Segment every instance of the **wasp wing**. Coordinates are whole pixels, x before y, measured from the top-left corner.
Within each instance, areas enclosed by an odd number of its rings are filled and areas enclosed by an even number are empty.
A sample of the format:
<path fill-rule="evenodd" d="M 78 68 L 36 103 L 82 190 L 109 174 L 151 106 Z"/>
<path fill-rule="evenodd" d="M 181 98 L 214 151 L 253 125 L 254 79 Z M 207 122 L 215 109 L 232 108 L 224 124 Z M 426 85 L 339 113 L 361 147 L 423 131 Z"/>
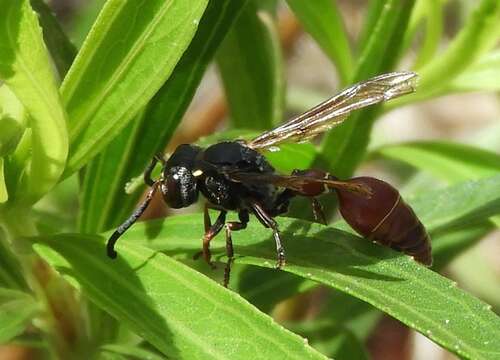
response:
<path fill-rule="evenodd" d="M 320 178 L 308 175 L 286 175 L 263 173 L 256 173 L 250 172 L 225 170 L 227 171 L 221 171 L 232 181 L 247 184 L 272 184 L 276 186 L 285 188 L 302 193 L 304 192 L 304 188 L 313 184 L 321 184 L 332 189 L 341 189 L 357 193 L 366 197 L 370 197 L 372 193 L 370 189 L 360 184 L 353 183 L 329 178 Z"/>
<path fill-rule="evenodd" d="M 395 98 L 415 91 L 417 74 L 412 72 L 402 71 L 404 72 L 393 72 L 380 75 L 354 85 L 346 89 L 337 95 L 327 100 L 308 111 L 273 129 L 264 133 L 247 143 L 249 147 L 256 149 L 262 149 L 271 147 L 287 141 L 301 142 L 328 130 L 344 121 L 352 111 Z"/>

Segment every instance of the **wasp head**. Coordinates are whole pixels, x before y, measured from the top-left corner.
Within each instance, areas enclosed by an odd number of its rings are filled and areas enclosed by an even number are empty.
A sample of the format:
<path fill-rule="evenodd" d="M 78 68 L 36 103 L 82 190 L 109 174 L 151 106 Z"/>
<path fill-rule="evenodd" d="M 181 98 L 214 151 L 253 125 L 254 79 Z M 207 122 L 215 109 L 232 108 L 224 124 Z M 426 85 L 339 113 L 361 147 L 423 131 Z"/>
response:
<path fill-rule="evenodd" d="M 163 169 L 160 187 L 164 200 L 169 207 L 177 209 L 186 207 L 196 202 L 198 198 L 198 193 L 197 180 L 193 173 L 194 166 L 196 161 L 196 157 L 201 150 L 198 146 L 184 144 L 179 146 L 167 161 Z"/>

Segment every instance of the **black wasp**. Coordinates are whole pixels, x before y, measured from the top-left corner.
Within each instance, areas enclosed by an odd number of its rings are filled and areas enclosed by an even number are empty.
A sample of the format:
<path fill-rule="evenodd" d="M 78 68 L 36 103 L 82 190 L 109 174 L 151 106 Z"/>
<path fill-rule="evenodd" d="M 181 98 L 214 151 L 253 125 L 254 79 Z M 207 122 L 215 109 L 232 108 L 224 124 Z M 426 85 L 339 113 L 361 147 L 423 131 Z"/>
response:
<path fill-rule="evenodd" d="M 211 265 L 210 242 L 225 226 L 228 262 L 225 269 L 224 286 L 228 284 L 231 262 L 233 257 L 232 232 L 246 228 L 251 213 L 265 226 L 271 228 L 277 251 L 277 267 L 281 268 L 285 263 L 285 253 L 277 223 L 273 218 L 287 212 L 290 200 L 297 195 L 310 198 L 314 217 L 325 223 L 321 206 L 316 197 L 324 192 L 335 192 L 339 199 L 340 212 L 346 221 L 360 234 L 372 240 L 410 255 L 423 264 L 430 265 L 432 261 L 430 241 L 424 227 L 412 210 L 401 198 L 398 191 L 386 182 L 370 177 L 359 177 L 341 181 L 325 171 L 310 169 L 296 169 L 289 175 L 278 174 L 261 153 L 286 141 L 304 141 L 344 121 L 351 111 L 414 92 L 417 76 L 414 72 L 392 72 L 355 84 L 303 114 L 249 141 L 230 141 L 217 143 L 204 149 L 194 145 L 186 144 L 180 145 L 168 159 L 158 156 L 154 157 L 144 174 L 145 183 L 151 187 L 144 200 L 135 211 L 112 235 L 107 244 L 107 253 L 110 258 L 116 258 L 117 254 L 114 248 L 117 239 L 137 220 L 147 207 L 156 191 L 160 190 L 167 205 L 173 208 L 183 208 L 197 202 L 200 191 L 207 201 L 204 212 L 205 231 L 202 254 L 206 262 Z M 151 179 L 151 172 L 158 161 L 162 164 L 162 172 L 158 180 Z M 227 211 L 237 211 L 240 221 L 225 222 Z M 208 212 L 209 208 L 219 210 L 219 214 L 213 225 Z"/>

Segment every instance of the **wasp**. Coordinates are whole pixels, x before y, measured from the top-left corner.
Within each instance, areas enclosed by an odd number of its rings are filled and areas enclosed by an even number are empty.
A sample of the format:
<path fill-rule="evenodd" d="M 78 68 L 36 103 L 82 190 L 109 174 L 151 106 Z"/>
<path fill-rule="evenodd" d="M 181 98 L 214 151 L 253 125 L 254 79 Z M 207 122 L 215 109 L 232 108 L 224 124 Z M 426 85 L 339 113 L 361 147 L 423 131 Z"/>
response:
<path fill-rule="evenodd" d="M 263 226 L 270 229 L 276 246 L 278 268 L 285 266 L 285 249 L 275 217 L 287 212 L 290 202 L 295 197 L 300 196 L 310 198 L 314 218 L 325 224 L 325 217 L 317 197 L 325 193 L 336 193 L 339 201 L 339 211 L 348 224 L 362 236 L 411 256 L 420 263 L 431 266 L 432 260 L 430 239 L 423 225 L 410 207 L 405 203 L 396 189 L 386 182 L 370 177 L 358 177 L 342 180 L 327 172 L 316 169 L 296 169 L 289 175 L 279 174 L 267 160 L 263 153 L 285 142 L 303 142 L 343 122 L 352 111 L 389 100 L 415 91 L 417 74 L 404 71 L 383 74 L 358 83 L 291 120 L 248 141 L 239 140 L 219 142 L 204 149 L 192 144 L 180 144 L 167 160 L 161 155 L 156 155 L 144 173 L 144 181 L 150 188 L 144 200 L 127 220 L 112 234 L 107 243 L 107 253 L 110 258 L 116 258 L 115 244 L 118 239 L 142 214 L 157 191 L 161 192 L 164 200 L 169 207 L 177 209 L 189 206 L 198 200 L 200 193 L 206 200 L 204 211 L 204 232 L 201 255 L 212 268 L 210 242 L 221 230 L 225 228 L 227 261 L 224 277 L 224 286 L 228 284 L 233 253 L 232 233 L 246 228 L 252 214 Z M 151 177 L 152 170 L 159 161 L 162 166 L 161 174 L 157 180 Z M 237 212 L 239 221 L 225 221 L 228 210 Z M 219 214 L 213 224 L 209 215 L 209 209 L 219 210 Z"/>

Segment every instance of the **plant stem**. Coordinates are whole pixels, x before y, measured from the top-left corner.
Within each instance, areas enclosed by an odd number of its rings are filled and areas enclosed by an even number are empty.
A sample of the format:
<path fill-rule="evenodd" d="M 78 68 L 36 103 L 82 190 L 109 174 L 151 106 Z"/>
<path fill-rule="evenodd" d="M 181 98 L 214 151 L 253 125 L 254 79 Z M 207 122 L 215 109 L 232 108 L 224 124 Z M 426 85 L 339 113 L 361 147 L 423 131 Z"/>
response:
<path fill-rule="evenodd" d="M 84 328 L 80 312 L 81 307 L 73 288 L 40 257 L 33 249 L 27 237 L 39 235 L 29 208 L 19 207 L 17 208 L 2 209 L 0 220 L 0 224 L 4 229 L 8 237 L 7 245 L 11 246 L 14 254 L 17 255 L 18 261 L 21 265 L 26 281 L 37 298 L 41 303 L 44 311 L 36 324 L 42 331 L 47 341 L 52 357 L 59 359 L 80 358 L 75 354 L 82 354 L 81 358 L 89 358 L 82 355 L 88 354 L 89 349 L 85 347 L 86 341 L 83 333 L 80 329 Z"/>

